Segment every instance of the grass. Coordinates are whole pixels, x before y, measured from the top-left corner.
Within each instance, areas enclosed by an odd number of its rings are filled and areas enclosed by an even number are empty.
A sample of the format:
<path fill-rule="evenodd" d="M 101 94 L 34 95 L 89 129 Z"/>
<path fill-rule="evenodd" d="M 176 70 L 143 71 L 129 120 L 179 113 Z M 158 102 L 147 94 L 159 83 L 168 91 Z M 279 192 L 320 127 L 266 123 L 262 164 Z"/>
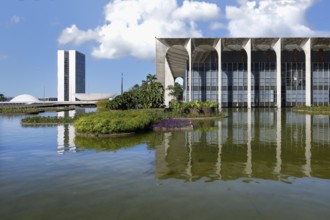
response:
<path fill-rule="evenodd" d="M 108 111 L 98 112 L 92 113 L 88 115 L 80 117 L 79 119 L 75 120 L 74 124 L 76 131 L 80 135 L 93 135 L 97 136 L 102 135 L 109 135 L 121 133 L 127 133 L 140 131 L 149 129 L 153 123 L 163 120 L 163 116 L 156 110 L 127 110 L 125 111 L 117 110 L 115 111 Z"/>
<path fill-rule="evenodd" d="M 28 117 L 21 120 L 21 123 L 24 124 L 65 124 L 72 123 L 74 119 L 75 118 L 69 117 L 56 117 L 58 116 L 50 117 L 51 116 L 45 117 L 37 116 L 35 117 Z"/>
<path fill-rule="evenodd" d="M 294 111 L 301 112 L 309 113 L 314 114 L 330 114 L 330 106 L 314 106 L 310 107 L 304 106 L 297 106 L 293 108 Z"/>
<path fill-rule="evenodd" d="M 70 117 L 68 116 L 64 117 L 50 116 L 38 116 L 23 118 L 21 121 L 22 125 L 48 125 L 65 124 L 69 124 L 74 122 L 74 120 L 76 120 L 81 117 L 81 116 L 91 114 L 89 113 L 77 113 L 74 117 Z"/>
<path fill-rule="evenodd" d="M 193 119 L 197 119 L 212 118 L 214 117 L 221 118 L 225 116 L 224 113 L 220 112 L 219 113 L 203 114 L 196 114 L 184 113 L 173 111 L 171 112 L 166 112 L 167 119 L 168 118 L 180 118 Z"/>
<path fill-rule="evenodd" d="M 205 114 L 200 114 L 196 115 L 187 113 L 169 112 L 164 111 L 164 109 L 152 109 L 130 110 L 114 110 L 110 111 L 102 108 L 97 112 L 78 114 L 74 118 L 68 117 L 42 117 L 38 116 L 25 118 L 21 121 L 24 126 L 40 126 L 73 123 L 78 136 L 93 136 L 104 137 L 149 130 L 152 129 L 152 125 L 156 125 L 158 123 L 167 119 L 163 124 L 165 123 L 164 127 L 187 127 L 185 122 L 189 122 L 191 120 L 178 120 L 172 118 L 197 118 L 222 117 L 223 113 L 215 113 L 207 115 Z M 191 121 L 189 125 L 191 128 Z"/>
<path fill-rule="evenodd" d="M 44 112 L 53 112 L 64 111 L 73 110 L 76 108 L 72 107 L 48 107 L 30 106 L 2 106 L 4 107 L 0 107 L 0 113 L 3 114 L 36 114 Z"/>

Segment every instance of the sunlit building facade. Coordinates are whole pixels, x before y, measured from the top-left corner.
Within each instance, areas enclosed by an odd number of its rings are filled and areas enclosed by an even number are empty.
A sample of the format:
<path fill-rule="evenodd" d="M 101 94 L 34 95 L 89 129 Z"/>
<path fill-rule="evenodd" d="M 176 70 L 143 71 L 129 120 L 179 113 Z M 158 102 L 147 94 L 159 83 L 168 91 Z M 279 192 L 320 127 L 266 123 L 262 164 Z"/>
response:
<path fill-rule="evenodd" d="M 158 80 L 162 83 L 165 88 L 174 84 L 177 78 L 183 78 L 184 96 L 184 101 L 202 100 L 201 101 L 211 100 L 219 102 L 220 107 L 288 107 L 300 105 L 313 106 L 330 106 L 330 38 L 156 38 L 156 72 Z M 165 89 L 165 102 L 166 106 L 174 98 L 169 95 L 169 91 Z"/>
<path fill-rule="evenodd" d="M 64 50 L 59 50 L 57 54 L 58 64 L 58 101 L 76 101 L 75 93 L 85 93 L 85 55 L 77 51 L 73 50 L 66 51 Z"/>

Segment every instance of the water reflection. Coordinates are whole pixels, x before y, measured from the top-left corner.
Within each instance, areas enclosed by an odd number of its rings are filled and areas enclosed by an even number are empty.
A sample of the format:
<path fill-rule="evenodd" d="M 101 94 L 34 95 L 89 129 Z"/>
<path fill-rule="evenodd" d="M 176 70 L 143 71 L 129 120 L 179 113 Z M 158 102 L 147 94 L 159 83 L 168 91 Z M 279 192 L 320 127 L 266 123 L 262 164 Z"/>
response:
<path fill-rule="evenodd" d="M 75 133 L 75 131 L 73 125 L 63 124 L 65 125 L 58 125 L 57 128 L 57 153 L 59 154 L 63 154 L 66 152 L 76 152 L 76 147 L 74 143 Z M 57 115 L 59 117 L 74 117 L 76 113 L 84 113 L 86 109 L 77 109 L 75 110 L 58 112 Z"/>
<path fill-rule="evenodd" d="M 206 129 L 183 132 L 169 132 L 163 134 L 163 143 L 156 148 L 156 176 L 160 179 L 176 178 L 188 181 L 195 181 L 203 178 L 209 181 L 220 180 L 228 180 L 242 178 L 256 178 L 287 181 L 288 177 L 307 177 L 330 178 L 330 133 L 329 116 L 316 116 L 296 114 L 290 111 L 278 111 L 270 109 L 238 111 L 228 112 L 229 117 L 221 121 L 211 121 L 212 129 Z"/>

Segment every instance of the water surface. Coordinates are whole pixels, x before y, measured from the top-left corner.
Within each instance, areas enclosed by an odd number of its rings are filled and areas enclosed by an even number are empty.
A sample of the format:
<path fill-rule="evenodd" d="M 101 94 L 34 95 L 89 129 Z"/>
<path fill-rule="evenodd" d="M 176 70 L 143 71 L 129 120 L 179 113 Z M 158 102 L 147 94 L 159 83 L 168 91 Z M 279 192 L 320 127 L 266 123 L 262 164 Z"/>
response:
<path fill-rule="evenodd" d="M 65 125 L 46 127 L 22 127 L 19 120 L 24 116 L 0 116 L 0 219 L 281 219 L 330 219 L 330 116 L 314 116 L 294 113 L 289 110 L 277 111 L 273 109 L 250 110 L 233 110 L 228 112 L 229 117 L 222 120 L 196 121 L 194 131 L 184 132 L 154 132 L 121 138 L 92 139 L 75 137 L 73 126 Z"/>

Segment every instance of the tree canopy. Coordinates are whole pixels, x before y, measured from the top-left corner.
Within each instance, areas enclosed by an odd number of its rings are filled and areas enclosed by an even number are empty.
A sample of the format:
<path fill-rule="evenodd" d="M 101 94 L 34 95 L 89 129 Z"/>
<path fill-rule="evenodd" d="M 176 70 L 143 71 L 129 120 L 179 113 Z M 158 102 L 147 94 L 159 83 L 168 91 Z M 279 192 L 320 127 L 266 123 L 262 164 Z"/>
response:
<path fill-rule="evenodd" d="M 4 95 L 2 94 L 0 94 L 0 101 L 5 101 L 6 99 Z"/>
<path fill-rule="evenodd" d="M 148 74 L 145 80 L 142 81 L 141 85 L 134 85 L 131 89 L 116 97 L 108 103 L 107 108 L 115 110 L 116 109 L 126 110 L 131 109 L 154 108 L 158 108 L 162 106 L 164 101 L 164 90 L 162 85 L 157 80 L 156 75 Z"/>

